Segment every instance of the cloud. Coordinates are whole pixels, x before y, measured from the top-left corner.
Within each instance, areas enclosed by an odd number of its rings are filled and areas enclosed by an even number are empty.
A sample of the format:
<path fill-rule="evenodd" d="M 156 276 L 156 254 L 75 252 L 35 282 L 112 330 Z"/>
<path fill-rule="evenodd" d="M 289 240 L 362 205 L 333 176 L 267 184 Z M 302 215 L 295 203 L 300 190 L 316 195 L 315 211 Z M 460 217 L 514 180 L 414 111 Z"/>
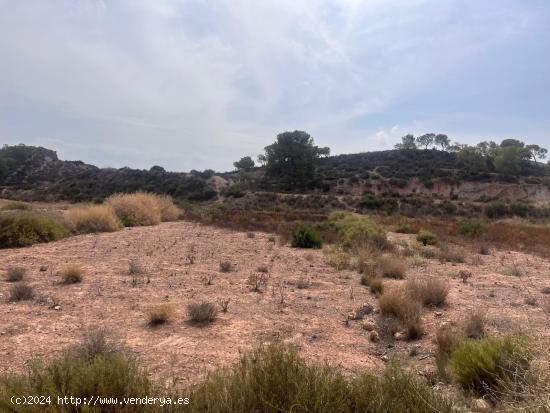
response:
<path fill-rule="evenodd" d="M 321 144 L 331 146 L 335 153 L 391 147 L 401 134 L 412 132 L 420 126 L 474 140 L 473 123 L 484 133 L 502 134 L 502 117 L 513 132 L 520 130 L 529 117 L 513 118 L 517 108 L 512 102 L 527 88 L 533 91 L 521 100 L 533 115 L 528 124 L 540 126 L 531 130 L 533 140 L 541 139 L 548 124 L 535 105 L 548 105 L 548 100 L 537 87 L 548 85 L 548 75 L 538 75 L 548 68 L 548 42 L 533 42 L 532 34 L 544 29 L 550 7 L 543 2 L 502 0 L 498 5 L 474 1 L 372 0 L 253 1 L 247 0 L 160 0 L 78 1 L 0 0 L 0 136 L 5 143 L 54 144 L 61 156 L 105 165 L 147 167 L 157 162 L 175 170 L 214 168 L 227 170 L 237 157 L 257 154 L 282 130 L 305 129 Z M 515 76 L 527 65 L 531 69 L 530 78 Z M 510 76 L 518 84 L 508 95 L 501 91 L 510 86 Z M 498 101 L 491 99 L 495 89 L 501 92 Z M 529 41 L 530 49 L 520 48 Z"/>

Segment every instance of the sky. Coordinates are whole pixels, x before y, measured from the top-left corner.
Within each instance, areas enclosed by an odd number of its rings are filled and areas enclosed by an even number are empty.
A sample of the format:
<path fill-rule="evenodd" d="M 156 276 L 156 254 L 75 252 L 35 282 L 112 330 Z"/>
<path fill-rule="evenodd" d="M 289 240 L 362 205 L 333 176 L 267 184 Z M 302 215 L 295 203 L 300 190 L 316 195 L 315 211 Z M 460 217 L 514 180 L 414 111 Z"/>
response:
<path fill-rule="evenodd" d="M 57 151 L 60 159 L 79 160 L 100 166 L 148 168 L 157 164 L 174 171 L 213 169 L 220 171 L 231 170 L 233 162 L 246 154 L 255 157 L 283 131 L 299 129 L 310 133 L 318 145 L 330 147 L 333 154 L 389 149 L 405 134 L 445 133 L 454 141 L 465 143 L 516 138 L 550 148 L 550 0 L 93 0 L 0 0 L 0 144 L 40 145 Z"/>

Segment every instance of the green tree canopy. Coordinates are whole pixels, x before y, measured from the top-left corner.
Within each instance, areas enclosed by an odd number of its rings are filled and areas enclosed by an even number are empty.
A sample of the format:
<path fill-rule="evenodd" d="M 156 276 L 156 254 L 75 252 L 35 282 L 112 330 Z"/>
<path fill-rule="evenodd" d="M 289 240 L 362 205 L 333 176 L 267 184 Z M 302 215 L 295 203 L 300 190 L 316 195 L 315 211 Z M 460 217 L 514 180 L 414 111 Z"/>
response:
<path fill-rule="evenodd" d="M 447 135 L 443 134 L 437 134 L 434 138 L 434 143 L 435 145 L 440 147 L 442 151 L 443 151 L 447 150 L 450 146 L 450 141 Z"/>
<path fill-rule="evenodd" d="M 233 163 L 234 167 L 238 170 L 250 171 L 253 167 L 254 169 L 255 164 L 254 160 L 249 156 L 246 156 L 240 159 L 240 160 Z"/>
<path fill-rule="evenodd" d="M 279 179 L 290 186 L 305 186 L 315 178 L 315 171 L 320 157 L 329 155 L 330 151 L 328 147 L 321 148 L 314 145 L 314 140 L 308 133 L 298 130 L 291 132 L 285 132 L 277 135 L 277 141 L 270 145 L 265 147 L 266 173 L 267 176 Z"/>
<path fill-rule="evenodd" d="M 433 133 L 428 133 L 423 135 L 416 137 L 416 142 L 418 146 L 423 147 L 426 149 L 431 145 L 433 144 L 435 136 L 437 136 Z"/>
<path fill-rule="evenodd" d="M 395 145 L 395 148 L 399 150 L 406 150 L 417 149 L 416 140 L 413 134 L 407 134 L 401 138 L 402 142 Z"/>

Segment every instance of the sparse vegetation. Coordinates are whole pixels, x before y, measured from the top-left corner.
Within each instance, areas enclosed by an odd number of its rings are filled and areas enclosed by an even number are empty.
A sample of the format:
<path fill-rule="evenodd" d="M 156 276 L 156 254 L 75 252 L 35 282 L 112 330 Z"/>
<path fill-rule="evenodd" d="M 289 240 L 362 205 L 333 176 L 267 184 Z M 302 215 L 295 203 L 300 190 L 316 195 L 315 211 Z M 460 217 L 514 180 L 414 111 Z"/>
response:
<path fill-rule="evenodd" d="M 463 236 L 476 237 L 481 234 L 485 227 L 485 223 L 480 220 L 467 220 L 461 224 L 458 228 L 458 234 Z"/>
<path fill-rule="evenodd" d="M 11 282 L 17 282 L 22 281 L 26 273 L 26 269 L 22 267 L 10 267 L 7 269 L 6 276 L 6 281 Z"/>
<path fill-rule="evenodd" d="M 438 240 L 437 236 L 431 232 L 426 230 L 420 230 L 416 236 L 416 240 L 424 245 L 424 246 L 429 245 L 437 245 L 439 241 Z"/>
<path fill-rule="evenodd" d="M 396 279 L 404 279 L 406 271 L 406 266 L 404 262 L 396 257 L 387 255 L 380 257 L 377 261 L 377 266 L 379 269 L 382 276 L 384 277 Z"/>
<path fill-rule="evenodd" d="M 443 306 L 446 302 L 450 287 L 448 282 L 432 277 L 430 278 L 419 278 L 408 280 L 406 284 L 406 289 L 409 294 L 424 305 L 427 306 Z"/>
<path fill-rule="evenodd" d="M 263 292 L 267 286 L 268 281 L 270 276 L 266 273 L 256 273 L 251 273 L 247 280 L 247 284 L 251 291 L 256 292 Z"/>
<path fill-rule="evenodd" d="M 66 214 L 67 219 L 69 222 L 72 229 L 78 233 L 86 233 L 109 232 L 117 231 L 121 227 L 121 223 L 117 218 L 112 208 L 107 205 L 90 205 L 86 206 L 79 206 L 69 209 Z"/>
<path fill-rule="evenodd" d="M 435 359 L 439 377 L 446 381 L 449 379 L 448 364 L 453 351 L 461 340 L 461 338 L 457 332 L 449 328 L 441 328 L 437 330 L 435 338 L 436 350 Z"/>
<path fill-rule="evenodd" d="M 467 315 L 463 323 L 464 335 L 469 338 L 476 339 L 482 339 L 485 335 L 485 323 L 486 317 L 484 312 L 480 311 L 475 311 Z"/>
<path fill-rule="evenodd" d="M 191 322 L 200 324 L 213 322 L 217 318 L 218 311 L 215 305 L 207 301 L 200 302 L 196 302 L 188 304 L 187 309 L 188 316 Z"/>
<path fill-rule="evenodd" d="M 14 302 L 30 300 L 34 299 L 34 291 L 32 287 L 24 283 L 18 283 L 13 285 L 10 291 L 9 297 L 9 301 Z"/>
<path fill-rule="evenodd" d="M 12 211 L 16 210 L 23 211 L 32 209 L 31 205 L 27 203 L 18 201 L 12 201 L 3 205 L 0 209 L 0 210 L 7 211 Z"/>
<path fill-rule="evenodd" d="M 68 235 L 68 231 L 60 222 L 53 218 L 24 212 L 25 213 L 8 213 L 0 215 L 0 248 L 23 247 L 32 245 L 38 243 L 49 242 L 58 240 Z"/>
<path fill-rule="evenodd" d="M 320 235 L 315 229 L 310 226 L 302 224 L 295 229 L 292 234 L 292 241 L 291 246 L 297 248 L 321 248 L 323 243 Z"/>
<path fill-rule="evenodd" d="M 231 272 L 233 268 L 233 267 L 230 261 L 221 261 L 219 265 L 219 271 L 225 273 Z"/>
<path fill-rule="evenodd" d="M 174 314 L 174 306 L 168 303 L 164 303 L 156 306 L 148 310 L 147 316 L 148 318 L 148 324 L 151 326 L 158 326 L 166 323 L 171 320 Z"/>
<path fill-rule="evenodd" d="M 128 271 L 129 275 L 141 275 L 146 273 L 145 267 L 144 266 L 140 260 L 136 258 L 134 258 L 129 260 L 129 269 Z"/>
<path fill-rule="evenodd" d="M 522 381 L 525 376 L 532 358 L 532 341 L 526 336 L 506 336 L 486 338 L 479 340 L 467 340 L 460 342 L 452 352 L 449 362 L 457 381 L 464 389 L 476 391 L 481 394 L 491 393 L 494 395 L 500 383 L 509 380 Z"/>
<path fill-rule="evenodd" d="M 80 266 L 76 265 L 69 265 L 60 271 L 61 280 L 62 284 L 66 285 L 80 283 L 82 280 L 84 271 Z"/>
<path fill-rule="evenodd" d="M 380 297 L 379 302 L 380 310 L 383 315 L 391 315 L 397 317 L 406 331 L 409 338 L 414 339 L 418 338 L 423 334 L 424 330 L 421 319 L 422 308 L 420 303 L 403 292 L 394 289 L 386 292 Z"/>

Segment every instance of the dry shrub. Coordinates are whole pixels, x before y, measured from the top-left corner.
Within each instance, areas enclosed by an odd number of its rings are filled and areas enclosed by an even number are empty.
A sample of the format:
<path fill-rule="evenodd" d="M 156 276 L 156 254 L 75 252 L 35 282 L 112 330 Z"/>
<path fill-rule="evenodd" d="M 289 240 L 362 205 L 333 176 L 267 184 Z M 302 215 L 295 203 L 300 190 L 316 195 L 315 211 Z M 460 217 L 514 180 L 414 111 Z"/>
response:
<path fill-rule="evenodd" d="M 466 254 L 464 250 L 458 247 L 445 246 L 438 252 L 437 256 L 440 262 L 464 263 L 466 259 Z"/>
<path fill-rule="evenodd" d="M 380 336 L 386 340 L 393 340 L 395 333 L 399 331 L 401 327 L 401 324 L 399 320 L 396 316 L 392 315 L 380 314 L 376 319 L 376 330 L 380 335 Z"/>
<path fill-rule="evenodd" d="M 449 283 L 435 278 L 417 278 L 412 280 L 408 280 L 406 284 L 406 290 L 412 297 L 419 301 L 425 306 L 440 306 L 444 305 L 450 288 Z"/>
<path fill-rule="evenodd" d="M 428 259 L 432 259 L 437 258 L 439 251 L 436 247 L 430 246 L 426 246 L 421 248 L 419 252 L 422 257 Z"/>
<path fill-rule="evenodd" d="M 259 272 L 264 273 L 268 273 L 269 271 L 269 269 L 267 265 L 261 265 L 257 267 L 256 271 Z"/>
<path fill-rule="evenodd" d="M 228 310 L 231 299 L 229 298 L 219 298 L 217 301 L 221 308 L 223 313 L 226 313 Z"/>
<path fill-rule="evenodd" d="M 114 232 L 120 229 L 121 225 L 112 208 L 107 205 L 91 205 L 87 206 L 79 206 L 71 208 L 66 212 L 66 216 L 71 228 L 78 233 Z"/>
<path fill-rule="evenodd" d="M 17 210 L 28 210 L 33 209 L 31 205 L 27 203 L 18 201 L 12 201 L 3 205 L 0 209 L 4 211 Z"/>
<path fill-rule="evenodd" d="M 164 222 L 174 221 L 178 220 L 181 214 L 181 210 L 175 205 L 173 200 L 171 196 L 167 195 L 155 195 L 160 211 L 161 221 Z"/>
<path fill-rule="evenodd" d="M 164 324 L 168 322 L 173 316 L 175 311 L 173 305 L 165 303 L 166 304 L 161 304 L 152 308 L 148 312 L 148 324 L 151 326 L 156 326 Z"/>
<path fill-rule="evenodd" d="M 306 278 L 302 276 L 301 275 L 297 281 L 296 285 L 298 289 L 306 289 L 310 287 L 311 286 L 311 282 Z"/>
<path fill-rule="evenodd" d="M 6 281 L 11 282 L 16 282 L 21 281 L 24 277 L 26 273 L 26 269 L 22 267 L 11 267 L 7 268 Z"/>
<path fill-rule="evenodd" d="M 397 279 L 401 279 L 405 278 L 406 266 L 403 261 L 398 258 L 393 256 L 386 255 L 379 258 L 377 262 L 377 265 L 380 270 L 382 276 L 384 277 Z"/>
<path fill-rule="evenodd" d="M 517 277 L 521 277 L 525 275 L 523 270 L 514 262 L 512 264 L 508 266 L 503 270 L 503 274 L 505 275 Z"/>
<path fill-rule="evenodd" d="M 220 272 L 227 273 L 232 271 L 232 265 L 230 261 L 221 261 L 219 265 L 219 268 Z"/>
<path fill-rule="evenodd" d="M 392 315 L 398 318 L 405 329 L 409 338 L 414 339 L 418 338 L 423 334 L 424 330 L 422 324 L 421 317 L 422 307 L 420 303 L 402 291 L 394 290 L 387 291 L 380 297 L 379 304 L 382 315 Z"/>
<path fill-rule="evenodd" d="M 478 339 L 484 337 L 485 333 L 485 328 L 486 314 L 483 312 L 474 312 L 468 314 L 463 322 L 463 327 L 464 335 L 469 338 Z"/>
<path fill-rule="evenodd" d="M 546 286 L 548 287 L 543 287 L 541 290 L 542 293 L 545 294 L 550 294 L 550 286 Z"/>
<path fill-rule="evenodd" d="M 140 275 L 145 273 L 146 271 L 143 264 L 142 263 L 139 259 L 135 258 L 134 258 L 129 261 L 129 271 L 128 271 L 130 275 Z"/>
<path fill-rule="evenodd" d="M 83 277 L 83 270 L 80 266 L 76 265 L 70 265 L 61 270 L 60 273 L 62 283 L 66 285 L 80 283 Z"/>
<path fill-rule="evenodd" d="M 344 270 L 350 268 L 351 255 L 350 254 L 335 247 L 330 247 L 323 250 L 327 264 L 339 271 Z"/>
<path fill-rule="evenodd" d="M 461 338 L 457 332 L 448 328 L 440 328 L 436 333 L 435 340 L 436 348 L 436 352 L 435 356 L 436 364 L 440 378 L 446 381 L 449 379 L 447 368 L 449 360 L 454 349 L 461 339 Z"/>
<path fill-rule="evenodd" d="M 23 283 L 19 283 L 14 285 L 10 290 L 9 301 L 16 302 L 18 301 L 31 300 L 34 298 L 34 291 L 32 287 L 28 285 Z"/>
<path fill-rule="evenodd" d="M 194 323 L 209 323 L 215 320 L 218 312 L 217 308 L 214 304 L 207 301 L 198 302 L 192 303 L 187 306 L 187 311 L 190 321 Z"/>
<path fill-rule="evenodd" d="M 155 225 L 161 222 L 161 206 L 159 202 L 159 196 L 150 193 L 142 192 L 138 192 L 131 194 L 116 194 L 109 197 L 106 201 L 107 205 L 113 208 L 116 215 L 125 226 L 136 226 Z"/>
<path fill-rule="evenodd" d="M 369 281 L 369 288 L 370 292 L 376 295 L 379 295 L 383 293 L 384 289 L 384 284 L 382 278 L 378 277 L 372 277 Z"/>
<path fill-rule="evenodd" d="M 268 282 L 269 276 L 267 273 L 252 273 L 248 278 L 247 280 L 247 284 L 249 287 L 251 291 L 258 292 L 262 292 L 264 291 L 266 287 Z"/>

